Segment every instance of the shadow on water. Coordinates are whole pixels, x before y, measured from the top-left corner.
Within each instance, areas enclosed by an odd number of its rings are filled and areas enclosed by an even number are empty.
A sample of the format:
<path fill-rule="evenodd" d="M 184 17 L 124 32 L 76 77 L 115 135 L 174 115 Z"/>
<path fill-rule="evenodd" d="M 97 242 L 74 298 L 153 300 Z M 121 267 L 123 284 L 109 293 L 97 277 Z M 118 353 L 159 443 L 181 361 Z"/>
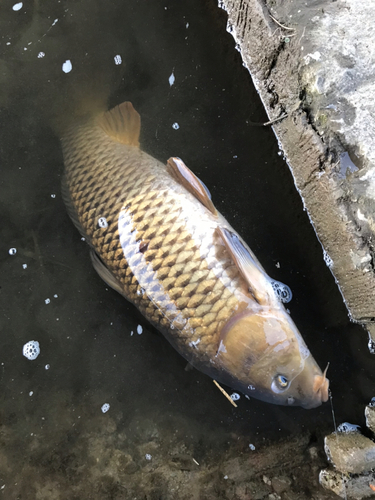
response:
<path fill-rule="evenodd" d="M 307 441 L 319 439 L 333 427 L 329 404 L 311 411 L 278 407 L 241 397 L 237 410 L 231 407 L 207 377 L 196 371 L 185 371 L 185 362 L 122 297 L 106 287 L 91 267 L 87 246 L 67 217 L 60 192 L 62 155 L 54 127 L 56 117 L 66 119 L 77 109 L 108 97 L 111 105 L 130 99 L 142 116 L 142 147 L 161 161 L 179 155 L 209 187 L 216 206 L 249 244 L 271 276 L 290 285 L 295 295 L 289 310 L 321 368 L 330 361 L 329 375 L 337 419 L 363 424 L 363 408 L 372 396 L 374 377 L 364 331 L 350 323 L 341 296 L 322 257 L 322 252 L 271 130 L 250 125 L 267 120 L 262 105 L 230 37 L 225 31 L 225 17 L 212 1 L 98 2 L 24 2 L 18 11 L 8 1 L 1 4 L 1 114 L 0 146 L 1 158 L 0 201 L 2 220 L 1 255 L 0 446 L 0 484 L 4 498 L 60 498 L 57 492 L 73 484 L 69 498 L 81 498 L 88 484 L 93 485 L 87 498 L 132 498 L 123 484 L 140 471 L 155 474 L 163 464 L 157 457 L 189 455 L 210 466 L 222 463 L 231 448 L 249 453 L 249 442 L 257 447 L 277 439 L 305 434 Z M 33 362 L 22 356 L 22 345 L 29 340 L 39 340 L 42 354 Z M 65 74 L 62 64 L 69 59 L 73 69 Z M 164 475 L 153 480 L 163 489 Z M 111 405 L 106 415 L 100 409 L 105 402 Z M 11 247 L 18 249 L 16 255 L 8 255 Z"/>

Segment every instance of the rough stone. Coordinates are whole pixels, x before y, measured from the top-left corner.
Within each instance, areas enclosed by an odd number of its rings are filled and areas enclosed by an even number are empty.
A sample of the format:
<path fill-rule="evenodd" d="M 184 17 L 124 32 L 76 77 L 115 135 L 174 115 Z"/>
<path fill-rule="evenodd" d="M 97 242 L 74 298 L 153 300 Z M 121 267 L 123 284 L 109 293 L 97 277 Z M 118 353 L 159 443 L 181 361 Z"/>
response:
<path fill-rule="evenodd" d="M 375 433 L 375 406 L 368 405 L 365 409 L 366 426 L 374 433 Z"/>
<path fill-rule="evenodd" d="M 344 475 L 337 471 L 330 469 L 325 469 L 320 472 L 319 479 L 320 484 L 326 489 L 331 491 L 342 498 L 348 499 L 359 500 L 375 496 L 375 492 L 370 485 L 375 485 L 375 473 L 364 474 L 359 476 Z"/>
<path fill-rule="evenodd" d="M 288 2 L 281 0 L 219 0 L 219 5 L 228 12 L 227 29 L 235 39 L 245 65 L 249 70 L 271 120 L 286 116 L 283 120 L 274 123 L 273 127 L 293 175 L 298 189 L 323 247 L 323 257 L 336 279 L 352 318 L 372 331 L 369 346 L 375 351 L 375 280 L 372 242 L 375 236 L 375 128 L 374 124 L 375 104 L 367 97 L 375 93 L 375 82 L 370 74 L 375 63 L 375 46 L 370 35 L 372 14 L 370 3 L 359 0 L 330 2 L 323 0 L 307 3 L 303 0 Z"/>
<path fill-rule="evenodd" d="M 375 443 L 358 432 L 349 432 L 347 433 L 333 433 L 325 437 L 324 447 L 327 457 L 338 470 L 344 473 L 353 473 L 358 474 L 369 471 L 375 467 Z"/>
<path fill-rule="evenodd" d="M 283 476 L 279 476 L 271 479 L 271 483 L 272 487 L 276 494 L 281 495 L 284 491 L 288 490 L 291 484 L 291 482 L 290 478 Z"/>

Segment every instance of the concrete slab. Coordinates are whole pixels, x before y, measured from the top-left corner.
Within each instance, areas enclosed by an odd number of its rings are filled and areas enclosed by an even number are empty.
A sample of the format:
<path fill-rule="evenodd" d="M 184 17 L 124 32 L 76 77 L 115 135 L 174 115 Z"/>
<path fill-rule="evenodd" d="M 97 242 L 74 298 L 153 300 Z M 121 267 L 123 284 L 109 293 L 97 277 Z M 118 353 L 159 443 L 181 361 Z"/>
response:
<path fill-rule="evenodd" d="M 369 96 L 374 95 L 375 85 L 372 68 L 375 64 L 375 46 L 370 35 L 372 14 L 370 4 L 358 0 L 329 2 L 319 0 L 307 3 L 301 0 L 220 0 L 218 4 L 228 12 L 227 29 L 235 39 L 245 65 L 249 70 L 271 120 L 284 117 L 272 125 L 293 175 L 296 184 L 323 248 L 323 257 L 335 277 L 352 319 L 364 325 L 370 333 L 369 348 L 375 352 L 375 287 L 373 242 L 375 231 L 375 125 L 375 104 Z"/>

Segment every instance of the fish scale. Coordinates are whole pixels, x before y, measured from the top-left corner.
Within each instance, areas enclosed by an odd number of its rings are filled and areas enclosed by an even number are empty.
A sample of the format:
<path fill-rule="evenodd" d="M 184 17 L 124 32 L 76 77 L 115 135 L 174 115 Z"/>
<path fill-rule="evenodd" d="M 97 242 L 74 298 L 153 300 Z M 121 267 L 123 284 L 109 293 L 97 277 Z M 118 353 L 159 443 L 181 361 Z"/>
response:
<path fill-rule="evenodd" d="M 73 129 L 62 140 L 64 153 L 65 173 L 70 198 L 85 235 L 99 257 L 119 282 L 123 295 L 137 306 L 147 319 L 162 331 L 171 342 L 189 361 L 199 350 L 204 357 L 216 355 L 221 328 L 239 306 L 240 298 L 237 291 L 246 292 L 246 285 L 222 244 L 210 235 L 202 235 L 200 230 L 192 231 L 192 227 L 187 227 L 184 214 L 194 205 L 196 211 L 197 200 L 172 178 L 164 165 L 137 148 L 116 143 L 96 124 L 88 124 Z M 200 217 L 213 218 L 201 205 L 198 210 Z M 104 216 L 109 226 L 100 229 L 97 221 Z M 126 224 L 121 225 L 121 213 L 126 217 Z M 140 244 L 145 241 L 145 252 L 140 252 Z"/>

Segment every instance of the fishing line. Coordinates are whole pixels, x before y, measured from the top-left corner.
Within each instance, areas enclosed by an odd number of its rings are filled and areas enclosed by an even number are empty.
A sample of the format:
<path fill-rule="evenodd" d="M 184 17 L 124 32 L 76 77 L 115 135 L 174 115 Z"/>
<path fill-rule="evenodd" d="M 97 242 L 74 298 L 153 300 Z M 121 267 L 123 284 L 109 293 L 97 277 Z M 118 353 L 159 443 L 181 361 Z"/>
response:
<path fill-rule="evenodd" d="M 330 389 L 329 391 L 329 397 L 331 406 L 332 418 L 333 416 L 334 431 L 336 436 L 336 440 L 338 441 L 338 437 L 336 421 L 333 405 L 332 393 Z M 341 472 L 342 483 L 343 487 L 344 495 L 344 500 L 347 500 L 346 487 L 344 476 L 345 475 Z"/>

